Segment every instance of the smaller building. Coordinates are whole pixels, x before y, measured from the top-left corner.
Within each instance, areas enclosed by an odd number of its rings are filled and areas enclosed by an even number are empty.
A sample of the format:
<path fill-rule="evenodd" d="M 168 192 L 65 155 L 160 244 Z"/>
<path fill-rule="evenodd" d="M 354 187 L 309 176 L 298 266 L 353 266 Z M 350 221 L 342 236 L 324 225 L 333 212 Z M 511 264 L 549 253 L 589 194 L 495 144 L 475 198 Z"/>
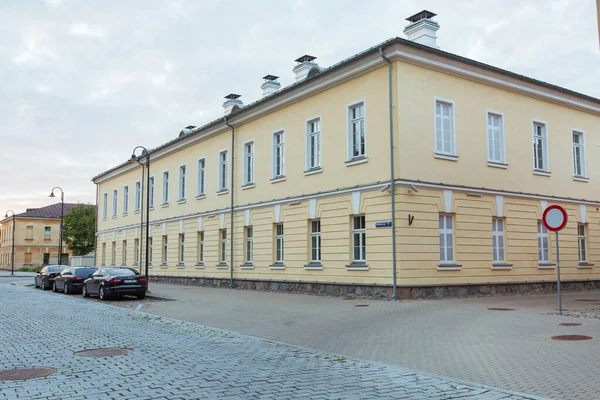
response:
<path fill-rule="evenodd" d="M 28 208 L 25 213 L 15 214 L 14 219 L 14 238 L 15 242 L 14 249 L 15 253 L 14 262 L 15 270 L 25 267 L 35 267 L 58 263 L 58 259 L 60 236 L 61 202 L 40 208 Z M 10 269 L 12 261 L 13 235 L 13 217 L 9 216 L 0 221 L 2 227 L 0 238 L 0 269 Z M 71 252 L 63 240 L 63 251 L 62 264 L 68 264 Z M 64 203 L 63 215 L 79 204 L 74 203 Z"/>

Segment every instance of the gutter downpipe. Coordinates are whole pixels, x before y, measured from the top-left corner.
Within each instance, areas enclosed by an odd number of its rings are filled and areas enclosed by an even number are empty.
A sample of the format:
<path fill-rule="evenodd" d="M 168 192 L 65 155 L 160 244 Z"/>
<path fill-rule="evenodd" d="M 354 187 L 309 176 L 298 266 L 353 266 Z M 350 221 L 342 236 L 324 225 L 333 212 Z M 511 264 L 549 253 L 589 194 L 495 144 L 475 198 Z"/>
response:
<path fill-rule="evenodd" d="M 392 232 L 392 258 L 393 280 L 393 287 L 392 300 L 397 300 L 397 277 L 396 230 L 395 207 L 395 180 L 394 157 L 394 141 L 393 118 L 393 107 L 392 62 L 383 54 L 383 47 L 379 48 L 380 55 L 388 65 L 389 106 L 389 112 L 390 162 L 390 175 L 391 205 L 391 212 L 392 224 L 391 228 Z"/>
<path fill-rule="evenodd" d="M 229 287 L 233 289 L 233 276 L 234 254 L 234 243 L 233 239 L 234 221 L 234 179 L 235 165 L 234 161 L 235 139 L 235 127 L 229 124 L 227 116 L 225 118 L 225 124 L 232 129 L 231 144 L 231 177 L 230 212 L 230 257 L 231 261 L 230 270 L 230 283 Z"/>

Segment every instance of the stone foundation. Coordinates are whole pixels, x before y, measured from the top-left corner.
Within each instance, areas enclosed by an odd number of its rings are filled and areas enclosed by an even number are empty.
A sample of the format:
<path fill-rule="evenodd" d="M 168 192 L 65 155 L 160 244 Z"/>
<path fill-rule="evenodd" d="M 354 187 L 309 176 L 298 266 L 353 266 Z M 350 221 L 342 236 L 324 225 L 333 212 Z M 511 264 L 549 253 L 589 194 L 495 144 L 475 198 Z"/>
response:
<path fill-rule="evenodd" d="M 490 283 L 459 285 L 398 286 L 397 290 L 399 299 L 437 299 L 459 297 L 476 297 L 514 295 L 527 295 L 557 293 L 556 282 L 548 281 L 524 282 L 513 282 Z M 235 289 L 274 292 L 283 292 L 316 295 L 373 299 L 392 300 L 392 285 L 349 284 L 333 282 L 281 281 L 272 281 L 241 279 L 233 279 L 233 285 Z M 218 287 L 229 288 L 231 280 L 220 278 L 169 276 L 149 276 L 151 282 L 178 284 L 189 286 Z M 600 290 L 600 280 L 587 280 L 585 281 L 561 281 L 561 291 L 566 292 L 578 292 Z"/>

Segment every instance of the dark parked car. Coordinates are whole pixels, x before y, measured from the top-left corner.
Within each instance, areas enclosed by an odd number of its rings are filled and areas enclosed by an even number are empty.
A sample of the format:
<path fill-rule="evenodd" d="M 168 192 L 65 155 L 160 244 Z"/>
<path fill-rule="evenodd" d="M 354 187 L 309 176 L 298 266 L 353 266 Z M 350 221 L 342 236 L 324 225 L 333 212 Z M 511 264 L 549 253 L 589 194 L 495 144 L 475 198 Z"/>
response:
<path fill-rule="evenodd" d="M 97 271 L 97 268 L 93 267 L 69 267 L 61 272 L 61 274 L 54 279 L 53 288 L 54 292 L 62 291 L 66 294 L 68 294 L 81 291 L 83 286 L 84 281 Z"/>
<path fill-rule="evenodd" d="M 105 300 L 112 296 L 134 295 L 139 299 L 145 298 L 147 290 L 147 280 L 136 271 L 132 269 L 123 267 L 113 267 L 111 268 L 101 268 L 85 281 L 82 290 L 83 297 L 88 297 L 91 295 L 97 295 L 101 300 Z"/>
<path fill-rule="evenodd" d="M 69 267 L 66 265 L 47 265 L 35 276 L 34 280 L 36 289 L 38 286 L 43 290 L 47 289 L 52 288 L 55 277 L 59 275 L 64 269 Z"/>

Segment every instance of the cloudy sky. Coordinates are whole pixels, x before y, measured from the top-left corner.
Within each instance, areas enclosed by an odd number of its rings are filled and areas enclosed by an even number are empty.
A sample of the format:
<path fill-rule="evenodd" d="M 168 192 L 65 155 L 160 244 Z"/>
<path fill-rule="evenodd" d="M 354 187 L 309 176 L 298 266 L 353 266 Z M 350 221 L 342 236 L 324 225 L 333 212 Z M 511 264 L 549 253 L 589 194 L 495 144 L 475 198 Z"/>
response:
<path fill-rule="evenodd" d="M 68 202 L 95 202 L 95 188 L 90 177 L 126 160 L 137 144 L 153 148 L 177 136 L 184 125 L 200 125 L 222 115 L 223 96 L 231 92 L 240 93 L 246 104 L 260 97 L 261 77 L 268 73 L 280 76 L 283 86 L 292 83 L 294 59 L 304 54 L 317 55 L 320 66 L 326 67 L 389 38 L 402 35 L 406 17 L 425 8 L 437 13 L 439 46 L 445 50 L 600 98 L 600 60 L 595 0 L 376 0 L 84 0 L 1 0 L 0 5 L 0 142 L 1 150 L 0 213 L 51 204 L 48 194 L 53 186 L 62 186 Z"/>

